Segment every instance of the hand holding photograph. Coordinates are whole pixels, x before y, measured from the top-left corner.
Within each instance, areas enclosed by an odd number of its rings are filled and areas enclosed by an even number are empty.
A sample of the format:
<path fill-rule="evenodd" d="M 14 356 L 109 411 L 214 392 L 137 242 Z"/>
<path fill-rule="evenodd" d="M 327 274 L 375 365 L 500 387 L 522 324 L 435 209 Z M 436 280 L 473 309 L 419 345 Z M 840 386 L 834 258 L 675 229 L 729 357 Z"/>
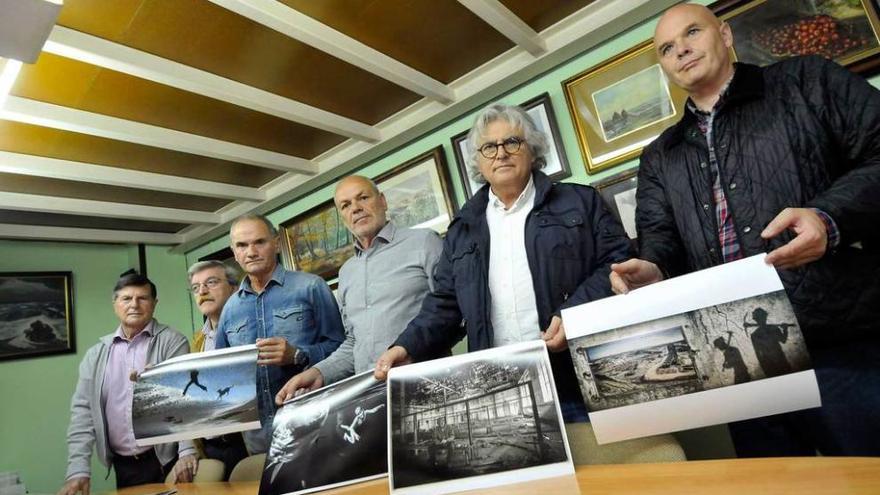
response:
<path fill-rule="evenodd" d="M 387 472 L 386 395 L 386 384 L 375 379 L 371 370 L 287 401 L 277 412 L 273 424 L 273 435 L 260 485 L 260 495 L 302 494 L 355 483 L 384 476 Z"/>
<path fill-rule="evenodd" d="M 495 486 L 574 473 L 570 453 L 564 430 L 547 351 L 543 341 L 532 341 L 390 369 L 388 380 L 388 402 L 392 408 L 387 422 L 390 436 L 389 459 L 391 492 L 397 494 L 437 494 Z"/>
<path fill-rule="evenodd" d="M 256 370 L 257 350 L 254 344 L 180 356 L 164 361 L 136 376 L 132 409 L 132 420 L 137 446 L 144 446 L 256 429 L 260 428 L 256 396 Z"/>
<path fill-rule="evenodd" d="M 821 406 L 818 388 L 804 340 L 792 309 L 776 270 L 764 263 L 764 254 L 657 283 L 631 292 L 564 310 L 562 315 L 573 360 L 598 443 L 606 443 Z"/>

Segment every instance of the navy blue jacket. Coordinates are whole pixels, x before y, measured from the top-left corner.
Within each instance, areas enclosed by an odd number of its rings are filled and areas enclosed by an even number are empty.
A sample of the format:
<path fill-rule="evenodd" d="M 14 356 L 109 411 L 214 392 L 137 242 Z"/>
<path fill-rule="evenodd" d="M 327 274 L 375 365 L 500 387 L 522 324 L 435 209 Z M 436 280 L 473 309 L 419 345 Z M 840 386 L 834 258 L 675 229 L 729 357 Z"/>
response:
<path fill-rule="evenodd" d="M 534 173 L 535 203 L 525 222 L 526 253 L 533 280 L 540 330 L 548 328 L 552 317 L 564 308 L 574 306 L 611 295 L 609 279 L 610 264 L 631 257 L 631 245 L 621 225 L 606 208 L 597 192 L 591 187 L 572 184 L 554 183 L 540 171 Z M 490 235 L 486 219 L 489 186 L 484 186 L 464 206 L 449 226 L 441 258 L 434 271 L 435 291 L 424 300 L 421 310 L 394 343 L 405 348 L 415 361 L 426 360 L 443 350 L 448 350 L 467 334 L 469 351 L 483 350 L 493 346 L 493 330 L 490 318 L 490 297 L 488 281 Z M 585 420 L 585 408 L 578 386 L 570 353 L 551 353 L 551 362 L 556 386 L 567 422 Z"/>

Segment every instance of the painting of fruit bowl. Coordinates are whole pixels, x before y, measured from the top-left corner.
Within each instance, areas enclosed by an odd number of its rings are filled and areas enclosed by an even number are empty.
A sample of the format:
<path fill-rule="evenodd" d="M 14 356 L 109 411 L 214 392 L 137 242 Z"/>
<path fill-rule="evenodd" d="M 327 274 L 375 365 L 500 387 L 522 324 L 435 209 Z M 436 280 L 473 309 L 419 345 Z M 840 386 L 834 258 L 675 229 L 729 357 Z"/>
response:
<path fill-rule="evenodd" d="M 793 56 L 808 55 L 820 55 L 861 72 L 869 71 L 877 65 L 877 57 L 880 53 L 880 23 L 878 19 L 876 0 L 757 0 L 753 1 L 719 2 L 713 6 L 722 19 L 729 23 L 734 35 L 734 51 L 738 61 L 764 66 Z"/>

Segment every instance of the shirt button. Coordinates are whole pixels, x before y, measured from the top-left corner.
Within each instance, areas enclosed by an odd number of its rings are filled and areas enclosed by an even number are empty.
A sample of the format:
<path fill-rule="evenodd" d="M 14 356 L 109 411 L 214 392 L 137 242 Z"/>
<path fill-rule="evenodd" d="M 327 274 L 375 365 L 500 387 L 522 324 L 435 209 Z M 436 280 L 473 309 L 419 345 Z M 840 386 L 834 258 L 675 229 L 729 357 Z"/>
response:
<path fill-rule="evenodd" d="M 700 165 L 701 168 L 704 169 L 708 166 L 707 165 L 706 162 L 701 162 Z"/>
<path fill-rule="evenodd" d="M 709 208 L 709 204 L 703 204 L 703 208 L 704 210 L 708 210 Z"/>
<path fill-rule="evenodd" d="M 731 183 L 730 188 L 731 190 L 736 189 L 737 185 L 736 183 Z"/>
<path fill-rule="evenodd" d="M 750 226 L 747 226 L 743 228 L 743 232 L 745 233 L 749 233 L 751 230 Z"/>

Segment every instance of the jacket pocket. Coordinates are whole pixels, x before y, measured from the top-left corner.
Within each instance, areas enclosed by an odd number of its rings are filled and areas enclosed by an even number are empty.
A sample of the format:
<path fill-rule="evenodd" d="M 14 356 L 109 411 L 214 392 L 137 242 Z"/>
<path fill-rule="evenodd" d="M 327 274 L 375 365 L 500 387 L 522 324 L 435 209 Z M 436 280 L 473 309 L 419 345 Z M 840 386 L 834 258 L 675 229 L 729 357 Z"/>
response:
<path fill-rule="evenodd" d="M 242 320 L 231 325 L 229 330 L 226 331 L 226 335 L 229 346 L 236 346 L 252 344 L 254 340 L 254 336 L 252 336 L 248 330 L 248 320 Z"/>
<path fill-rule="evenodd" d="M 579 212 L 552 216 L 548 215 L 541 217 L 538 221 L 538 244 L 539 252 L 554 259 L 577 260 L 589 258 L 592 248 L 592 240 L 583 235 L 583 230 L 585 221 L 583 215 Z"/>
<path fill-rule="evenodd" d="M 311 310 L 304 305 L 297 305 L 286 308 L 278 309 L 273 311 L 273 328 L 275 336 L 281 336 L 287 338 L 290 342 L 297 338 L 302 338 L 302 334 L 306 325 L 311 325 Z"/>
<path fill-rule="evenodd" d="M 471 284 L 475 282 L 480 271 L 479 256 L 479 251 L 475 242 L 453 252 L 450 258 L 456 287 Z"/>

